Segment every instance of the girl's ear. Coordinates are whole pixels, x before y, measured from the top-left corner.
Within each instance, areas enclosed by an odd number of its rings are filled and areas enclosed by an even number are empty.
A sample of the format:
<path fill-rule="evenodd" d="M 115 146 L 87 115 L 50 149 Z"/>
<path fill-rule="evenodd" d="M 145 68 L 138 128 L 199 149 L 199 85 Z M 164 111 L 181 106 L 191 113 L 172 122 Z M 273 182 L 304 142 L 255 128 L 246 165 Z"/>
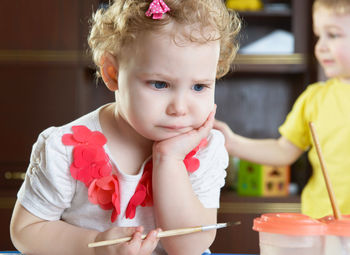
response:
<path fill-rule="evenodd" d="M 101 63 L 100 69 L 102 77 L 102 78 L 108 89 L 112 91 L 116 91 L 118 88 L 118 65 L 117 61 L 115 57 L 109 53 L 105 53 L 102 57 L 101 60 L 100 65 Z"/>

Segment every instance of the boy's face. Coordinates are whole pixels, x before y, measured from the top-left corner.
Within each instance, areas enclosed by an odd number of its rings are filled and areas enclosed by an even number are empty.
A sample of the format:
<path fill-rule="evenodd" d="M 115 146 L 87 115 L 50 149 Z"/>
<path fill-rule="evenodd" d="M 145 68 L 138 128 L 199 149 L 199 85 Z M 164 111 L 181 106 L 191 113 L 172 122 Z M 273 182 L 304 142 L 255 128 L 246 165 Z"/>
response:
<path fill-rule="evenodd" d="M 170 35 L 175 28 L 172 24 L 168 24 L 162 32 L 154 33 L 143 33 L 133 45 L 128 50 L 119 66 L 118 81 L 118 89 L 116 93 L 116 101 L 119 114 L 140 134 L 148 139 L 157 141 L 166 139 L 197 128 L 203 124 L 214 107 L 214 94 L 216 73 L 220 49 L 219 40 L 203 44 L 180 41 L 175 43 Z"/>
<path fill-rule="evenodd" d="M 350 83 L 350 48 L 349 50 L 350 42 L 350 14 L 338 14 L 319 6 L 315 11 L 313 15 L 313 20 L 314 32 L 317 37 L 319 37 L 315 48 L 315 54 L 319 62 L 323 68 L 327 76 L 331 78 L 336 77 L 346 82 Z"/>

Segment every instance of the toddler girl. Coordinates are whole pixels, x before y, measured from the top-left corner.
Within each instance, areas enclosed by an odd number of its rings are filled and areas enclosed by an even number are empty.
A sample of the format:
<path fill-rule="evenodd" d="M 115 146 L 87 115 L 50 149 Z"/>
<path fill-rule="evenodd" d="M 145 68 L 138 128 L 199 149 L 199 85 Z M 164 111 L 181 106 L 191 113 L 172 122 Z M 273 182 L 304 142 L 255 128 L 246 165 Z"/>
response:
<path fill-rule="evenodd" d="M 210 231 L 162 239 L 158 245 L 157 233 L 160 228 L 164 230 L 201 225 L 215 224 L 220 192 L 223 185 L 228 158 L 223 135 L 212 129 L 216 107 L 214 103 L 215 80 L 227 72 L 236 52 L 235 36 L 240 26 L 238 18 L 227 10 L 221 0 L 202 0 L 198 1 L 178 0 L 118 0 L 105 10 L 99 10 L 94 16 L 89 41 L 94 60 L 105 84 L 115 95 L 115 102 L 106 105 L 62 127 L 52 127 L 42 132 L 34 145 L 26 178 L 19 192 L 11 223 L 11 236 L 16 248 L 26 254 L 85 254 L 172 254 L 191 255 L 203 253 L 215 239 L 215 231 Z M 131 242 L 96 248 L 88 248 L 88 243 L 132 235 Z M 150 232 L 144 241 L 140 239 L 141 231 Z"/>

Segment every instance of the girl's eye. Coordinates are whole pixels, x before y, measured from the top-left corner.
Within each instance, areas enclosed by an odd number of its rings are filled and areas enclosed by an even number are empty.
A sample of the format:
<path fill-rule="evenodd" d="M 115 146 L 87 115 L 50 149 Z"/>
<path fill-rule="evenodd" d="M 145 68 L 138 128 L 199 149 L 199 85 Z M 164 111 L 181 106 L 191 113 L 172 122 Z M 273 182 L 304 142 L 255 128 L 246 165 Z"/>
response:
<path fill-rule="evenodd" d="M 200 84 L 197 84 L 193 86 L 193 89 L 196 91 L 202 91 L 203 90 L 205 86 Z"/>
<path fill-rule="evenodd" d="M 151 81 L 150 83 L 154 88 L 158 89 L 162 89 L 167 87 L 167 83 L 166 82 L 158 81 Z"/>

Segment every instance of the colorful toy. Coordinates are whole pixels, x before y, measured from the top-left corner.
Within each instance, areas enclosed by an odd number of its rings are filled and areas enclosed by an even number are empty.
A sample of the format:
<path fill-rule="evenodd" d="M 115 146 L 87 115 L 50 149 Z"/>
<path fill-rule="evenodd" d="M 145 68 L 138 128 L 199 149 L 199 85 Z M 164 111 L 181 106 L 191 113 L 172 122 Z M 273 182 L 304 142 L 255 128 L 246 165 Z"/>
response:
<path fill-rule="evenodd" d="M 259 10 L 263 8 L 263 4 L 261 0 L 227 0 L 226 3 L 227 8 L 239 11 L 245 11 L 249 10 L 250 11 L 254 11 Z"/>
<path fill-rule="evenodd" d="M 290 175 L 290 167 L 288 166 L 280 167 L 263 165 L 255 163 L 240 159 L 238 165 L 238 175 L 237 192 L 239 195 L 260 196 L 283 196 L 288 195 L 288 190 Z"/>

